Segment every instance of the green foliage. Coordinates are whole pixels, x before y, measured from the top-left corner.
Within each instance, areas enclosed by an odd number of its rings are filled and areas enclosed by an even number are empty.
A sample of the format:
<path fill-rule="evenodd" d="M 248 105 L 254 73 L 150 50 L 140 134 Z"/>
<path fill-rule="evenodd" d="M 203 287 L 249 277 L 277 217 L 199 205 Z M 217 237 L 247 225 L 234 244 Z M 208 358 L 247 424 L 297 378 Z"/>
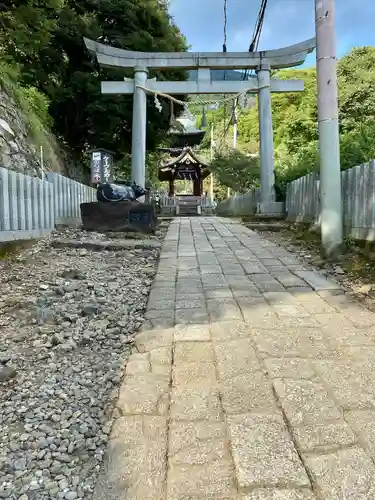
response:
<path fill-rule="evenodd" d="M 34 150 L 39 152 L 39 146 L 43 147 L 45 161 L 52 166 L 56 166 L 59 162 L 56 153 L 58 147 L 53 136 L 49 131 L 52 124 L 52 120 L 49 114 L 49 102 L 47 97 L 36 88 L 31 86 L 25 87 L 19 84 L 20 67 L 3 62 L 0 63 L 0 84 L 5 91 L 12 97 L 19 107 L 24 119 L 29 137 L 29 143 L 34 145 Z"/>
<path fill-rule="evenodd" d="M 217 154 L 211 163 L 210 168 L 214 174 L 216 179 L 222 184 L 229 187 L 237 192 L 244 192 L 253 187 L 258 185 L 259 181 L 260 168 L 259 159 L 256 157 L 250 157 L 236 150 L 226 149 Z"/>
<path fill-rule="evenodd" d="M 341 143 L 340 147 L 341 151 L 341 167 L 343 171 L 354 166 L 367 162 L 371 159 L 375 158 L 375 119 L 372 121 L 366 119 L 364 124 L 359 124 L 356 130 L 347 131 L 341 134 Z"/>
<path fill-rule="evenodd" d="M 303 79 L 305 83 L 305 91 L 300 93 L 287 93 L 273 94 L 272 99 L 274 138 L 275 147 L 276 189 L 280 196 L 284 195 L 286 184 L 310 172 L 319 171 L 316 76 L 315 68 L 298 70 L 281 70 L 273 76 L 282 79 Z M 363 47 L 354 49 L 338 62 L 340 135 L 341 151 L 341 169 L 347 169 L 375 158 L 375 47 Z M 258 111 L 256 107 L 240 111 L 238 123 L 238 148 L 241 153 L 259 151 Z M 211 113 L 211 120 L 217 131 L 223 130 L 223 108 Z M 226 183 L 231 176 L 232 162 L 226 162 L 222 167 L 221 179 Z M 205 144 L 209 143 L 208 133 L 206 134 Z M 215 133 L 216 137 L 221 134 Z M 229 171 L 224 173 L 225 168 Z"/>
<path fill-rule="evenodd" d="M 49 113 L 49 105 L 50 103 L 48 97 L 34 87 L 29 86 L 27 87 L 20 87 L 20 92 L 24 100 L 27 104 L 30 113 L 37 117 L 41 124 L 46 128 L 51 128 L 53 121 Z"/>
<path fill-rule="evenodd" d="M 153 188 L 158 188 L 160 184 L 158 177 L 158 168 L 160 164 L 162 158 L 162 154 L 158 151 L 148 151 L 146 159 L 146 177 L 148 181 L 149 186 Z"/>
<path fill-rule="evenodd" d="M 157 188 L 160 184 L 158 178 L 158 166 L 161 160 L 161 153 L 157 151 L 148 151 L 146 158 L 146 177 L 148 186 L 153 188 Z M 114 167 L 114 175 L 115 179 L 128 181 L 130 183 L 132 182 L 131 173 L 131 154 L 125 153 L 121 158 L 115 162 Z"/>
<path fill-rule="evenodd" d="M 50 43 L 52 33 L 57 24 L 57 18 L 56 14 L 63 5 L 63 0 L 1 0 L 0 5 L 0 51 L 3 61 L 12 62 L 19 62 L 27 59 L 30 66 L 40 62 L 40 52 L 42 47 Z"/>
<path fill-rule="evenodd" d="M 45 127 L 52 125 L 55 133 L 76 159 L 83 159 L 86 149 L 102 147 L 115 151 L 118 160 L 130 151 L 132 120 L 132 96 L 102 96 L 100 86 L 100 80 L 122 80 L 124 76 L 132 76 L 131 72 L 100 69 L 87 52 L 83 42 L 83 36 L 120 48 L 143 51 L 183 51 L 187 49 L 186 41 L 169 15 L 166 0 L 11 0 L 0 11 L 0 54 L 3 60 L 21 68 L 17 78 L 19 85 L 24 87 L 23 98 Z M 162 113 L 158 113 L 150 97 L 148 108 L 147 140 L 149 151 L 154 150 L 169 125 L 169 104 L 164 105 Z M 161 79 L 180 80 L 186 78 L 186 72 L 170 70 L 163 72 L 153 72 L 149 75 Z M 47 102 L 50 118 L 46 113 Z"/>
<path fill-rule="evenodd" d="M 338 74 L 340 85 L 339 113 L 341 128 L 343 132 L 355 130 L 356 131 L 363 126 L 374 125 L 375 117 L 375 47 L 359 47 L 353 49 L 351 52 L 340 60 L 338 66 Z"/>

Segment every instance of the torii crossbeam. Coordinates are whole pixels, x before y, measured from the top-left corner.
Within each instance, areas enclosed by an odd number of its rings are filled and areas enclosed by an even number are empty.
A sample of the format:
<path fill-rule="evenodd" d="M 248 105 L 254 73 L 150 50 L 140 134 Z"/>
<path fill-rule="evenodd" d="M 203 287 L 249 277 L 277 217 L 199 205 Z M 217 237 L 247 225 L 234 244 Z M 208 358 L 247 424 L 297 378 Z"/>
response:
<path fill-rule="evenodd" d="M 133 105 L 132 150 L 132 178 L 140 185 L 144 186 L 145 176 L 147 105 L 146 89 L 171 95 L 198 94 L 238 94 L 245 91 L 258 94 L 261 174 L 261 210 L 264 214 L 274 199 L 274 155 L 271 98 L 271 92 L 298 92 L 304 90 L 304 82 L 299 80 L 285 80 L 271 79 L 271 69 L 288 68 L 303 64 L 307 55 L 315 49 L 315 38 L 287 47 L 275 50 L 256 52 L 216 53 L 212 52 L 204 53 L 183 52 L 179 53 L 154 53 L 129 51 L 108 46 L 85 38 L 86 47 L 103 67 L 134 68 L 134 80 L 128 78 L 118 82 L 102 82 L 102 94 L 134 94 Z M 160 68 L 198 69 L 198 80 L 181 82 L 148 80 L 148 70 Z M 258 77 L 243 81 L 211 81 L 211 69 L 255 69 Z"/>
<path fill-rule="evenodd" d="M 205 94 L 237 94 L 246 91 L 250 93 L 258 93 L 259 89 L 258 79 L 256 77 L 243 81 L 210 81 L 210 74 L 206 75 L 206 70 L 198 69 L 198 81 L 157 81 L 154 79 L 147 81 L 147 88 L 151 91 L 160 92 L 172 95 Z M 109 81 L 101 82 L 101 89 L 103 94 L 134 94 L 134 79 L 127 79 L 123 81 Z M 301 80 L 285 80 L 271 79 L 270 84 L 271 92 L 296 92 L 304 90 L 304 82 Z"/>

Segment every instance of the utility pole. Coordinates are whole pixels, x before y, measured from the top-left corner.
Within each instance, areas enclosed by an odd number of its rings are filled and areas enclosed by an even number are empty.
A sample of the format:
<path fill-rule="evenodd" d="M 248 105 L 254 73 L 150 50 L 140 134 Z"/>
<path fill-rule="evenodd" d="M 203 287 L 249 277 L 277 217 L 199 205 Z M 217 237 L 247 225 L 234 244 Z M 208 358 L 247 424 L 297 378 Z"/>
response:
<path fill-rule="evenodd" d="M 343 228 L 341 188 L 340 152 L 338 110 L 338 92 L 336 66 L 336 54 L 334 16 L 334 0 L 315 0 L 315 11 L 317 74 L 318 106 L 319 139 L 320 161 L 320 192 L 321 214 L 321 229 L 322 251 L 326 257 L 339 252 L 343 241 Z"/>

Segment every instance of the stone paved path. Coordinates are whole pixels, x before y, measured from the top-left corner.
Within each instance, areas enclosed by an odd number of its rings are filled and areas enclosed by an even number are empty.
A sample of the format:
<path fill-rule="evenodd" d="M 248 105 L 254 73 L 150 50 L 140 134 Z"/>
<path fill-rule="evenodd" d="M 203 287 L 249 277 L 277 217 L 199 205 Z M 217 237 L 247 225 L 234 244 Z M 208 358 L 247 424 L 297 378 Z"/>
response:
<path fill-rule="evenodd" d="M 158 273 L 149 300 L 146 325 L 136 339 L 137 350 L 129 361 L 117 405 L 107 461 L 97 487 L 94 500 L 375 500 L 375 315 L 354 302 L 333 283 L 306 269 L 291 254 L 240 225 L 222 218 L 176 218 L 171 225 L 163 247 Z"/>

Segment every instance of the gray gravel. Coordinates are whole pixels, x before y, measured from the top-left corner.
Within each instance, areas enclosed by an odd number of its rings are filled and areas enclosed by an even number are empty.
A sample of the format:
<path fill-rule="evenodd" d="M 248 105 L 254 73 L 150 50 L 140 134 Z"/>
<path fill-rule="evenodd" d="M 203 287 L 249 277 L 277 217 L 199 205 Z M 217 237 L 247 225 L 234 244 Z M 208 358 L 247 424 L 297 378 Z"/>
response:
<path fill-rule="evenodd" d="M 91 499 L 111 427 L 111 408 L 116 399 L 125 363 L 131 349 L 133 335 L 142 323 L 149 289 L 155 274 L 159 250 L 155 248 L 145 249 L 134 248 L 118 251 L 91 251 L 84 248 L 56 248 L 51 245 L 51 240 L 71 239 L 106 241 L 106 236 L 92 233 L 87 234 L 72 230 L 58 233 L 36 245 L 11 262 L 0 261 L 0 497 L 14 500 Z"/>

